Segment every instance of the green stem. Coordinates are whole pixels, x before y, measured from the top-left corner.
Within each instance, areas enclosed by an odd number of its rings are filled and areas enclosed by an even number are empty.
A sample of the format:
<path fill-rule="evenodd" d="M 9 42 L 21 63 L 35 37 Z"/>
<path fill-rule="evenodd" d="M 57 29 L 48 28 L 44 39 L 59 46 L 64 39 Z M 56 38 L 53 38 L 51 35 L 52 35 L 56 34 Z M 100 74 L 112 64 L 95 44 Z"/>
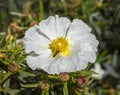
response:
<path fill-rule="evenodd" d="M 46 95 L 49 95 L 49 93 L 50 92 L 46 91 Z"/>
<path fill-rule="evenodd" d="M 39 20 L 41 21 L 44 17 L 44 11 L 43 2 L 44 1 L 40 0 L 40 15 Z"/>
<path fill-rule="evenodd" d="M 45 95 L 46 91 L 45 93 L 45 90 L 42 90 L 42 94 L 40 95 Z"/>
<path fill-rule="evenodd" d="M 42 90 L 42 94 L 40 95 L 49 95 L 49 91 L 45 90 Z"/>
<path fill-rule="evenodd" d="M 64 95 L 68 95 L 68 89 L 67 82 L 65 82 L 64 84 L 63 82 L 64 88 Z"/>

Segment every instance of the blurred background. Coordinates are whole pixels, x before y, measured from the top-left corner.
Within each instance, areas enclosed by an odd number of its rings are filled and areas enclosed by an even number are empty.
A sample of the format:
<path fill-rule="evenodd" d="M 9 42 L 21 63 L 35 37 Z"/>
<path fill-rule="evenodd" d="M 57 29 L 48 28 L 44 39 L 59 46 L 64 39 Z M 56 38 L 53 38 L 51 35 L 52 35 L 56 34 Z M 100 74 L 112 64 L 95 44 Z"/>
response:
<path fill-rule="evenodd" d="M 47 18 L 48 16 L 57 14 L 60 16 L 65 16 L 73 20 L 74 18 L 78 18 L 84 20 L 92 29 L 92 33 L 94 33 L 99 41 L 99 44 L 97 58 L 96 63 L 90 68 L 100 74 L 96 75 L 93 75 L 94 80 L 91 86 L 97 93 L 97 95 L 120 95 L 120 0 L 0 0 L 0 39 L 8 38 L 12 39 L 17 36 L 17 39 L 21 39 L 24 35 L 25 32 L 29 27 L 34 25 L 38 23 L 43 19 Z"/>

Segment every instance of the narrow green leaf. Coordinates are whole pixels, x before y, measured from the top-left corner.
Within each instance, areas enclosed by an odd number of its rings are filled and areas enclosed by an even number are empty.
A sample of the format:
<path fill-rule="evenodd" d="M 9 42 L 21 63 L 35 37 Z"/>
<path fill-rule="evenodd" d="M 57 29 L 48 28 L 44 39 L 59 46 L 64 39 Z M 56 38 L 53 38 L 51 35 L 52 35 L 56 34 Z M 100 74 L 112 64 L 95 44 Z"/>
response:
<path fill-rule="evenodd" d="M 11 95 L 15 95 L 15 93 L 17 93 L 21 91 L 22 90 L 16 89 L 12 89 L 8 88 L 3 90 L 5 91 L 3 92 L 6 92 L 10 94 Z"/>
<path fill-rule="evenodd" d="M 4 62 L 1 58 L 0 60 L 1 62 L 6 65 L 9 65 L 9 63 L 5 61 Z"/>
<path fill-rule="evenodd" d="M 88 83 L 89 86 L 94 80 L 95 79 L 91 79 Z"/>
<path fill-rule="evenodd" d="M 3 88 L 6 89 L 10 87 L 10 79 L 11 78 L 7 79 L 6 80 L 3 84 Z"/>
<path fill-rule="evenodd" d="M 12 15 L 20 17 L 23 17 L 23 14 L 16 12 L 10 12 L 11 16 Z"/>
<path fill-rule="evenodd" d="M 100 53 L 97 59 L 97 62 L 101 62 L 106 54 L 108 53 L 108 50 L 104 50 L 101 54 Z"/>
<path fill-rule="evenodd" d="M 35 76 L 35 74 L 27 72 L 28 71 L 24 71 L 20 69 L 19 68 L 18 72 L 25 75 L 30 76 Z"/>
<path fill-rule="evenodd" d="M 58 79 L 58 76 L 52 75 L 47 76 L 50 78 L 57 79 Z"/>
<path fill-rule="evenodd" d="M 113 58 L 112 62 L 114 67 L 118 64 L 117 63 L 118 58 L 117 60 L 118 56 L 118 50 L 115 50 L 113 57 Z"/>
<path fill-rule="evenodd" d="M 8 79 L 8 77 L 12 75 L 12 73 L 8 71 L 9 72 L 5 73 L 2 79 L 2 83 L 3 82 L 7 79 Z"/>
<path fill-rule="evenodd" d="M 22 87 L 29 88 L 38 87 L 38 84 L 36 83 L 34 84 L 24 84 L 26 85 L 21 84 Z"/>
<path fill-rule="evenodd" d="M 3 90 L 2 86 L 1 88 L 0 86 L 0 92 L 4 91 Z"/>
<path fill-rule="evenodd" d="M 55 92 L 53 91 L 51 91 L 51 95 L 55 95 Z"/>

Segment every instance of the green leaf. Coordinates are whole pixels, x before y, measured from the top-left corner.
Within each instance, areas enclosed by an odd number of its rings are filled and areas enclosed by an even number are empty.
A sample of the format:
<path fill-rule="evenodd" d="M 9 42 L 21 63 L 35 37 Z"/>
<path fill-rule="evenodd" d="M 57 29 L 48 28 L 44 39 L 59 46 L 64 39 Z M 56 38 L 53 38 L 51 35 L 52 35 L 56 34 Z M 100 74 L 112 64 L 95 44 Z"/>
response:
<path fill-rule="evenodd" d="M 10 12 L 10 14 L 14 16 L 23 17 L 23 14 L 22 14 L 18 12 Z"/>
<path fill-rule="evenodd" d="M 0 86 L 0 92 L 4 91 L 3 90 L 2 86 L 1 88 Z"/>
<path fill-rule="evenodd" d="M 55 92 L 54 91 L 50 91 L 51 93 L 51 95 L 55 95 Z"/>
<path fill-rule="evenodd" d="M 2 79 L 2 83 L 3 82 L 7 79 L 8 79 L 8 77 L 12 75 L 12 73 L 8 71 L 9 72 L 5 73 Z"/>
<path fill-rule="evenodd" d="M 81 70 L 80 75 L 89 77 L 90 76 L 93 74 L 97 74 L 97 73 L 91 70 L 92 71 L 82 71 Z"/>
<path fill-rule="evenodd" d="M 54 75 L 48 75 L 49 78 L 58 79 L 58 76 Z"/>
<path fill-rule="evenodd" d="M 88 85 L 90 85 L 94 80 L 95 79 L 91 79 L 90 81 L 89 79 Z"/>
<path fill-rule="evenodd" d="M 6 65 L 9 65 L 9 62 L 3 61 L 1 58 L 0 60 L 1 62 Z"/>
<path fill-rule="evenodd" d="M 108 50 L 104 50 L 101 54 L 100 53 L 97 59 L 97 62 L 101 62 L 108 52 Z"/>
<path fill-rule="evenodd" d="M 38 84 L 36 83 L 34 84 L 23 84 L 25 85 L 21 84 L 22 87 L 29 88 L 38 87 Z"/>
<path fill-rule="evenodd" d="M 8 88 L 3 90 L 5 91 L 3 92 L 6 92 L 10 94 L 11 95 L 15 95 L 15 93 L 17 93 L 21 91 L 22 90 L 16 89 L 12 89 Z"/>
<path fill-rule="evenodd" d="M 23 74 L 29 76 L 33 76 L 34 78 L 35 74 L 31 73 L 28 72 L 20 69 L 17 71 L 21 74 Z"/>
<path fill-rule="evenodd" d="M 118 50 L 115 50 L 112 61 L 114 68 L 117 64 L 117 62 L 118 58 L 117 60 L 118 56 Z"/>
<path fill-rule="evenodd" d="M 6 89 L 10 87 L 10 78 L 6 80 L 3 84 L 3 88 Z"/>

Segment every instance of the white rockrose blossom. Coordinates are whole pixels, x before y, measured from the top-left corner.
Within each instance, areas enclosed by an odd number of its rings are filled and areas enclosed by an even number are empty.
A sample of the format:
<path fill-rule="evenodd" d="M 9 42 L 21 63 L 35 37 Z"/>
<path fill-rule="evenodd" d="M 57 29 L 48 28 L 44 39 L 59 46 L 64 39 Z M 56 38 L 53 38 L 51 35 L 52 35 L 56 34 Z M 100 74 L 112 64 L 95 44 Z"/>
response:
<path fill-rule="evenodd" d="M 73 72 L 82 70 L 86 68 L 89 62 L 92 63 L 94 63 L 96 59 L 96 54 L 98 43 L 98 42 L 95 37 L 91 32 L 91 28 L 87 25 L 81 20 L 77 19 L 75 19 L 71 22 L 68 18 L 64 17 L 58 17 L 58 15 L 54 16 L 51 16 L 44 20 L 39 23 L 39 25 L 34 25 L 36 26 L 31 27 L 26 31 L 25 35 L 25 39 L 24 44 L 26 53 L 30 53 L 29 54 L 26 58 L 28 66 L 32 69 L 34 70 L 37 69 L 41 69 L 45 71 L 50 74 L 58 74 L 62 72 Z"/>
<path fill-rule="evenodd" d="M 92 77 L 96 79 L 100 79 L 99 80 L 103 79 L 106 74 L 106 71 L 102 69 L 100 64 L 99 63 L 95 63 L 95 67 L 91 69 L 97 73 L 95 74 L 93 74 Z"/>

